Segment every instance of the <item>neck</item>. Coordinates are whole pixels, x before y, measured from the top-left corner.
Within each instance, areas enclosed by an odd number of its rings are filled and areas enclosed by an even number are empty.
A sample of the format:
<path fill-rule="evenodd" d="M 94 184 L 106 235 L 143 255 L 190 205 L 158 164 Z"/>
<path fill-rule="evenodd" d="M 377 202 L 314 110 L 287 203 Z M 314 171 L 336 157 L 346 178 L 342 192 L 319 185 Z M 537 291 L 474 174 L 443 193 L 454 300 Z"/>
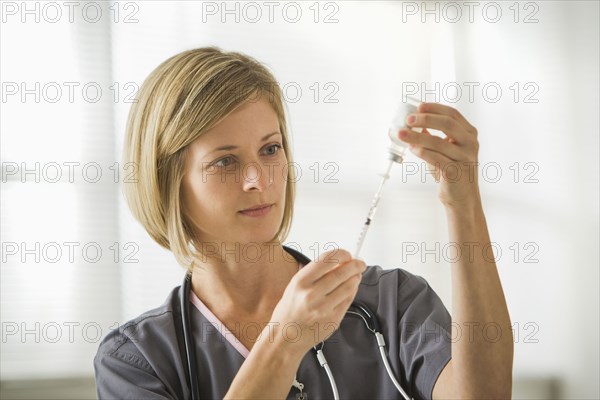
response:
<path fill-rule="evenodd" d="M 287 253 L 280 244 L 269 243 L 264 245 L 254 244 L 250 246 L 236 246 L 242 250 L 237 252 L 222 253 L 218 256 L 212 255 L 194 263 L 191 286 L 195 294 L 214 312 L 218 310 L 228 314 L 253 315 L 270 314 L 282 295 L 289 282 L 298 269 L 298 263 L 291 254 Z"/>

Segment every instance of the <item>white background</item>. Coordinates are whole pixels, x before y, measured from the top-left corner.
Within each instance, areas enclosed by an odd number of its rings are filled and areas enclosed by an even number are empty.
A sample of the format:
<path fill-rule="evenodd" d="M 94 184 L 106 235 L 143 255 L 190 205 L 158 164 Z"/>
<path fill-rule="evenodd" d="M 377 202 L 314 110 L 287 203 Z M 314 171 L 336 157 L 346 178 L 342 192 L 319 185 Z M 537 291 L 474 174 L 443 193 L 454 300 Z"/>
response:
<path fill-rule="evenodd" d="M 78 2 L 69 21 L 69 8 L 62 2 L 28 2 L 26 14 L 23 3 L 3 1 L 2 6 L 1 51 L 2 108 L 1 112 L 2 210 L 1 316 L 2 320 L 1 380 L 93 376 L 92 360 L 100 338 L 117 325 L 161 304 L 184 274 L 172 255 L 155 244 L 133 219 L 122 198 L 111 165 L 120 161 L 125 121 L 130 105 L 127 99 L 159 63 L 180 51 L 210 45 L 246 53 L 267 64 L 286 91 L 294 158 L 301 168 L 294 224 L 288 240 L 313 260 L 330 242 L 352 251 L 387 162 L 387 127 L 407 84 L 425 85 L 415 96 L 457 107 L 479 131 L 480 187 L 491 240 L 498 245 L 497 264 L 515 331 L 514 398 L 599 398 L 599 256 L 598 157 L 599 117 L 598 1 L 479 2 L 471 8 L 464 3 L 361 1 L 275 3 L 271 21 L 266 3 L 163 1 L 110 2 L 101 4 L 102 15 L 96 18 L 97 3 Z M 451 312 L 450 264 L 426 252 L 448 243 L 446 219 L 432 176 L 406 175 L 406 168 L 395 164 L 360 256 L 370 265 L 405 269 L 427 279 Z M 66 246 L 58 262 L 48 262 L 54 251 L 40 257 L 22 250 L 63 242 L 78 242 L 72 262 Z M 93 184 L 82 178 L 82 166 L 88 163 L 100 164 L 103 179 Z M 87 243 L 95 243 L 104 251 L 97 262 L 86 262 L 80 250 Z M 103 89 L 98 101 L 86 100 L 81 87 L 90 82 Z M 51 183 L 55 170 L 41 168 L 53 162 L 63 166 L 63 180 Z M 79 162 L 71 183 L 64 162 Z M 406 162 L 423 170 L 421 161 L 410 153 Z M 464 90 L 458 100 L 443 85 Z M 23 173 L 22 166 L 35 171 L 35 162 L 40 163 L 39 175 Z M 76 82 L 72 103 L 65 82 Z M 412 243 L 420 247 L 416 255 L 405 252 Z M 132 253 L 137 263 L 124 262 L 124 255 Z M 56 102 L 54 86 L 63 90 Z M 468 84 L 476 88 L 469 99 Z"/>

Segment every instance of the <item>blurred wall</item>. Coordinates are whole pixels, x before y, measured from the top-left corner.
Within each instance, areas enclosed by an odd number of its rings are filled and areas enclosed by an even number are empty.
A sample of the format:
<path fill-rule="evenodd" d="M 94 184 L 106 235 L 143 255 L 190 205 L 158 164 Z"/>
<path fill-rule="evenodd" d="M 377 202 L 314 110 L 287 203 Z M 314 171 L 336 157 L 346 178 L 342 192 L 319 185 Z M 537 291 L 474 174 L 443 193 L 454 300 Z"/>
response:
<path fill-rule="evenodd" d="M 210 45 L 248 53 L 269 66 L 285 89 L 295 160 L 301 168 L 294 225 L 288 241 L 312 259 L 332 245 L 352 250 L 387 162 L 387 126 L 404 93 L 458 108 L 479 131 L 480 184 L 487 221 L 515 335 L 514 398 L 599 398 L 598 202 L 598 3 L 586 1 L 520 2 L 482 2 L 475 6 L 438 2 L 347 1 L 314 3 L 278 2 L 271 15 L 263 2 L 250 7 L 243 3 L 138 1 L 115 3 L 81 2 L 69 21 L 68 9 L 57 3 L 63 15 L 58 20 L 48 2 L 28 2 L 27 13 L 20 2 L 2 2 L 1 60 L 2 82 L 2 222 L 1 312 L 3 341 L 0 356 L 2 398 L 70 397 L 62 388 L 81 384 L 80 398 L 89 396 L 92 361 L 100 338 L 119 324 L 161 303 L 184 274 L 170 253 L 157 246 L 133 219 L 119 192 L 125 171 L 120 163 L 125 120 L 134 94 L 149 72 L 165 59 L 188 48 Z M 437 186 L 418 157 L 410 154 L 404 165 L 395 165 L 360 256 L 369 264 L 404 269 L 426 278 L 451 312 L 450 270 L 445 250 L 448 240 L 444 211 L 437 198 Z M 62 178 L 52 183 L 53 162 L 62 167 Z M 78 163 L 72 180 L 64 163 Z M 72 260 L 64 243 L 78 243 Z M 62 89 L 62 97 L 55 102 L 54 84 Z M 74 82 L 73 102 L 65 82 Z M 64 254 L 55 261 L 57 247 Z M 95 181 L 97 168 L 104 174 Z"/>

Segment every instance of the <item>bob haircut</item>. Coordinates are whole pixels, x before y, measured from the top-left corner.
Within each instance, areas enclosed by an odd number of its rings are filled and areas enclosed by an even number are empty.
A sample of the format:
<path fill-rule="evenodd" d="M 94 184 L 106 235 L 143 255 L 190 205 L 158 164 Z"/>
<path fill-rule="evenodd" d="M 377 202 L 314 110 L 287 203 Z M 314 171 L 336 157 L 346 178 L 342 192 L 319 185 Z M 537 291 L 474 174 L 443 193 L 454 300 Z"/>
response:
<path fill-rule="evenodd" d="M 130 110 L 127 121 L 123 152 L 123 164 L 125 168 L 133 164 L 136 177 L 123 185 L 123 190 L 127 203 L 135 218 L 159 245 L 173 252 L 179 264 L 189 270 L 193 268 L 194 259 L 202 255 L 202 243 L 198 243 L 194 226 L 182 206 L 180 192 L 188 146 L 245 102 L 254 101 L 265 94 L 277 115 L 283 139 L 282 145 L 289 165 L 293 163 L 281 90 L 272 73 L 263 65 L 251 57 L 237 52 L 226 52 L 217 47 L 203 47 L 182 52 L 171 57 L 156 67 L 144 81 Z M 283 220 L 277 232 L 272 240 L 281 243 L 288 235 L 292 222 L 295 193 L 295 168 L 288 168 Z"/>

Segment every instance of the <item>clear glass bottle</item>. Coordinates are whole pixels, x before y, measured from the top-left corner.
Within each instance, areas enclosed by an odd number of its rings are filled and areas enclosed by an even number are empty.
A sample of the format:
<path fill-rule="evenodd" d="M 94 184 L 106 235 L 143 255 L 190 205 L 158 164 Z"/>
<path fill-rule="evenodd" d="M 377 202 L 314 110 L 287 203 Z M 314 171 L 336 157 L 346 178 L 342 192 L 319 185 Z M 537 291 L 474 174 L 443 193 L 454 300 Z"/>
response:
<path fill-rule="evenodd" d="M 409 114 L 417 112 L 418 106 L 421 102 L 414 97 L 406 96 L 406 101 L 400 104 L 389 127 L 388 134 L 392 143 L 389 149 L 389 159 L 399 164 L 403 162 L 405 153 L 409 145 L 398 137 L 398 133 L 400 129 L 406 128 L 414 130 L 421 131 L 421 128 L 411 128 L 407 126 L 406 119 Z"/>

